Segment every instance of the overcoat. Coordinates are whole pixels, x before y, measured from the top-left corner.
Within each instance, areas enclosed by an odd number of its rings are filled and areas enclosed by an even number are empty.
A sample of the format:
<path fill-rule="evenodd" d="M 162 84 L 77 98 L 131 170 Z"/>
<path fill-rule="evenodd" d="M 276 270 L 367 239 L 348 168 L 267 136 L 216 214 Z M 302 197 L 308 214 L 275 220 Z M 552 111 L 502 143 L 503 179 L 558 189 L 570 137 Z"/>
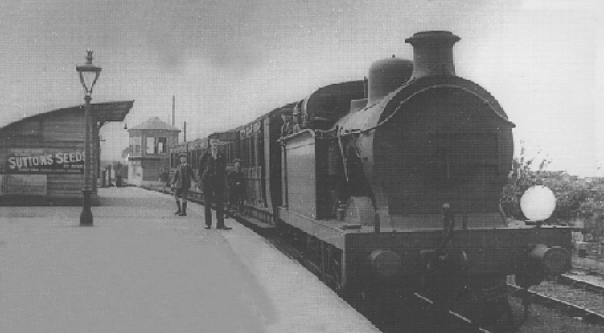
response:
<path fill-rule="evenodd" d="M 226 159 L 222 154 L 218 153 L 216 159 L 212 158 L 211 153 L 207 152 L 200 158 L 199 163 L 199 177 L 203 187 L 224 187 L 226 178 Z"/>
<path fill-rule="evenodd" d="M 191 180 L 195 180 L 195 175 L 190 164 L 182 165 L 181 163 L 176 169 L 175 173 L 173 177 L 172 183 L 176 189 L 186 189 L 188 190 L 191 186 Z"/>

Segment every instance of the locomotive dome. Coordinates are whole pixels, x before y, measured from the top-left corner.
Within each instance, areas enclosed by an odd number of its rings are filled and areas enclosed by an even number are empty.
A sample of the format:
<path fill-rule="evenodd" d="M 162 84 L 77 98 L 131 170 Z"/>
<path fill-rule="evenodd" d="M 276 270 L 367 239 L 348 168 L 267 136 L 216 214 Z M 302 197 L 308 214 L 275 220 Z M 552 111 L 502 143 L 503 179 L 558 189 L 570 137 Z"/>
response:
<path fill-rule="evenodd" d="M 369 75 L 368 104 L 370 105 L 375 103 L 408 81 L 411 76 L 413 69 L 413 62 L 409 60 L 394 57 L 391 58 L 380 60 L 373 63 L 369 70 Z"/>

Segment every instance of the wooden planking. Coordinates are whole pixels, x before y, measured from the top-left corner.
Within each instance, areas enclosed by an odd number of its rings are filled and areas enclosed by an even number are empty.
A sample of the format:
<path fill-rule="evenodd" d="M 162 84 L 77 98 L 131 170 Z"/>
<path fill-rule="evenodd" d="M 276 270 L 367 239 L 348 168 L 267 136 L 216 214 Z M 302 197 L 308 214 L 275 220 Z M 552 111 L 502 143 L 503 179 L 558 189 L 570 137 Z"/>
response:
<path fill-rule="evenodd" d="M 10 125 L 0 130 L 0 141 L 2 145 L 0 149 L 0 161 L 7 161 L 12 149 L 40 149 L 46 154 L 52 154 L 66 152 L 84 151 L 85 127 L 83 112 L 73 114 L 51 114 L 24 120 Z M 80 198 L 84 178 L 84 174 L 61 174 L 47 173 L 47 198 Z M 96 171 L 98 148 L 98 133 L 93 127 L 92 136 L 92 150 L 93 186 L 96 179 Z M 0 163 L 0 173 L 8 173 L 7 163 Z M 93 118 L 93 126 L 96 122 Z"/>
<path fill-rule="evenodd" d="M 83 194 L 81 192 L 83 185 L 83 174 L 79 175 L 57 174 L 49 174 L 47 180 L 47 195 L 52 197 L 56 196 L 65 197 L 79 197 Z"/>
<path fill-rule="evenodd" d="M 69 117 L 66 115 L 48 119 L 47 117 L 42 122 L 42 136 L 44 141 L 70 141 L 77 140 L 85 141 L 85 120 L 83 116 Z"/>

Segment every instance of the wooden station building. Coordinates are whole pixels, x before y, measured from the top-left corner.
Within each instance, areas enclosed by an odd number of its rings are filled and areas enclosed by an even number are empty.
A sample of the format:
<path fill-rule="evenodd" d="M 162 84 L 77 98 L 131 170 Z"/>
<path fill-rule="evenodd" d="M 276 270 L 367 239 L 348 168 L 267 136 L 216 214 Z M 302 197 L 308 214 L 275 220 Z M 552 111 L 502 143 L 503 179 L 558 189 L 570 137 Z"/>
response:
<path fill-rule="evenodd" d="M 82 205 L 82 189 L 84 185 L 85 118 L 84 104 L 30 116 L 0 128 L 0 200 L 0 205 Z M 93 180 L 92 205 L 98 205 L 97 180 L 99 172 L 100 150 L 99 130 L 106 122 L 122 122 L 132 107 L 135 101 L 118 101 L 92 104 L 92 138 Z"/>

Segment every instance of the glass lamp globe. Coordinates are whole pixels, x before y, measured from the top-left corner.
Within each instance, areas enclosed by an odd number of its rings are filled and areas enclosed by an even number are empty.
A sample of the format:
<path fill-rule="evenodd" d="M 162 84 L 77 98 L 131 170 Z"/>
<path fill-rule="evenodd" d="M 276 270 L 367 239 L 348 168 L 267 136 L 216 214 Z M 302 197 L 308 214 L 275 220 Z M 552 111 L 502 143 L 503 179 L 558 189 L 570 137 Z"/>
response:
<path fill-rule="evenodd" d="M 548 219 L 556 208 L 556 199 L 554 193 L 547 187 L 539 185 L 530 188 L 522 195 L 520 202 L 520 207 L 525 216 L 532 221 L 542 221 Z"/>

